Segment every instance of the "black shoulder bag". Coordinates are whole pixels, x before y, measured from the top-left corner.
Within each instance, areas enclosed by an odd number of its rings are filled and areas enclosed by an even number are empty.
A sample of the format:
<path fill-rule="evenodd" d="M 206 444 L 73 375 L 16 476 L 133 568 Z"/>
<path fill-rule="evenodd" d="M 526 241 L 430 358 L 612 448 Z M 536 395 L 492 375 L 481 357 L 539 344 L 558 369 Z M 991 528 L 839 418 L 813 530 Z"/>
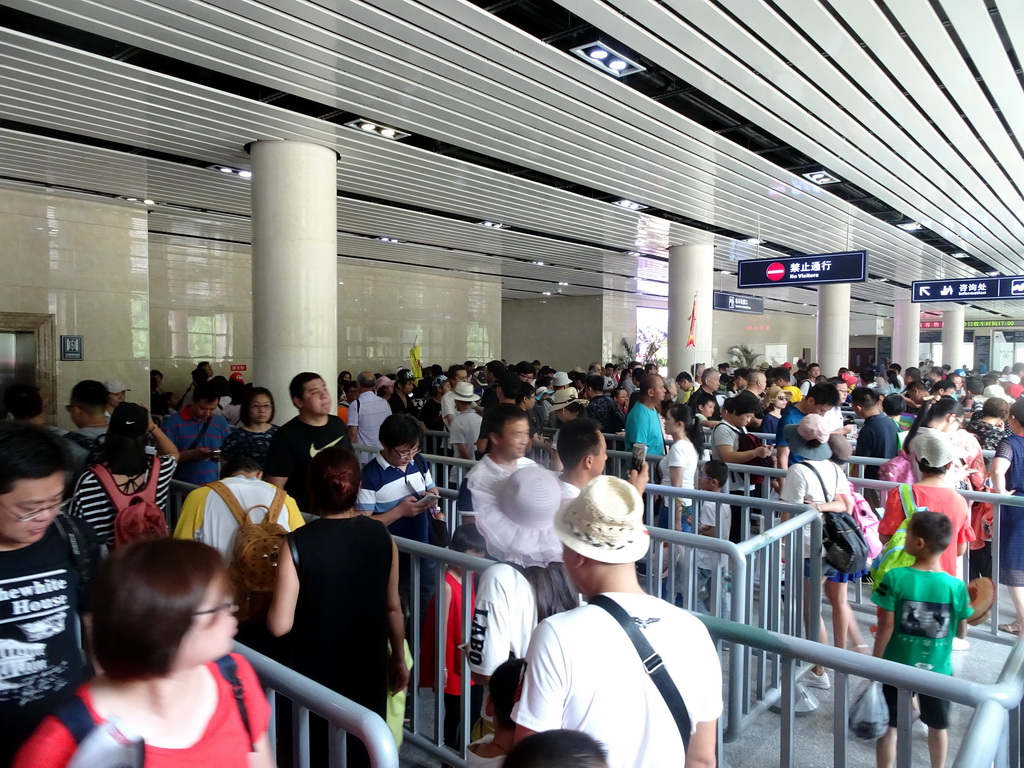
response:
<path fill-rule="evenodd" d="M 591 605 L 596 605 L 607 611 L 621 626 L 634 646 L 647 673 L 667 705 L 680 733 L 684 746 L 684 750 L 688 751 L 691 732 L 691 721 L 688 711 L 676 685 L 672 680 L 660 656 L 652 647 L 629 614 L 615 601 L 604 595 L 599 595 L 588 601 Z"/>

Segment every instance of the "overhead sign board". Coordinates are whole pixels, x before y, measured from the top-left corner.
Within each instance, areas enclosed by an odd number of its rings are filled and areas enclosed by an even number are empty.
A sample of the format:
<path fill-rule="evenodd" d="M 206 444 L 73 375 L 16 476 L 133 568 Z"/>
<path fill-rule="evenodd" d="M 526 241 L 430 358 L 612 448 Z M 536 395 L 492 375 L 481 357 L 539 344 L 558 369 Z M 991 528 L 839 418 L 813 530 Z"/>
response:
<path fill-rule="evenodd" d="M 922 303 L 953 301 L 970 301 L 1024 298 L 1024 276 L 1000 277 L 921 281 L 913 281 L 911 302 Z"/>
<path fill-rule="evenodd" d="M 852 251 L 847 252 L 785 258 L 744 260 L 738 262 L 738 288 L 743 288 L 861 282 L 867 280 L 867 251 Z"/>
<path fill-rule="evenodd" d="M 764 299 L 760 297 L 722 291 L 714 291 L 713 298 L 713 309 L 723 311 L 760 315 L 764 313 Z"/>

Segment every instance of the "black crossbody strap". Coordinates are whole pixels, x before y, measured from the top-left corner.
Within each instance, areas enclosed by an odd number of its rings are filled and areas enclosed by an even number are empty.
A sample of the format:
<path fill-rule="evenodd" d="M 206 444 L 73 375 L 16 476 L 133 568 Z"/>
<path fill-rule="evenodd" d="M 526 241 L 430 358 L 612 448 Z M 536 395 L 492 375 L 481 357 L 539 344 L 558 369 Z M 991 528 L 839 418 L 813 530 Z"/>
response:
<path fill-rule="evenodd" d="M 607 611 L 621 626 L 634 646 L 647 673 L 666 703 L 681 735 L 685 750 L 688 750 L 691 732 L 691 720 L 687 709 L 678 689 L 664 665 L 663 661 L 644 636 L 631 616 L 615 601 L 604 595 L 598 595 L 588 601 L 591 605 L 596 605 Z"/>
<path fill-rule="evenodd" d="M 208 417 L 202 425 L 198 433 L 190 445 L 187 450 L 192 450 L 196 448 L 205 435 L 209 428 L 212 421 L 212 417 Z"/>
<path fill-rule="evenodd" d="M 817 478 L 823 493 L 823 497 L 826 503 L 836 500 L 834 498 L 829 500 L 829 495 L 821 475 L 816 468 L 809 463 L 804 462 L 804 466 L 811 470 Z"/>
<path fill-rule="evenodd" d="M 256 752 L 256 743 L 252 731 L 244 697 L 244 689 L 237 672 L 237 664 L 230 655 L 226 655 L 216 660 L 216 664 L 221 675 L 230 685 L 244 729 L 249 737 L 251 751 Z"/>

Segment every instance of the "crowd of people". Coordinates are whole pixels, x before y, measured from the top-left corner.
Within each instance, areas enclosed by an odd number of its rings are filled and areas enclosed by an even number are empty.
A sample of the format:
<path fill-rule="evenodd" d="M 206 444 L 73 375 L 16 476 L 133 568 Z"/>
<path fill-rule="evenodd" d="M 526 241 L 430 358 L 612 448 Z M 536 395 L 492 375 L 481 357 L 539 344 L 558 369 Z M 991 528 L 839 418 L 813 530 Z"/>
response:
<path fill-rule="evenodd" d="M 552 756 L 576 755 L 580 765 L 713 765 L 722 690 L 719 658 L 703 624 L 687 612 L 642 590 L 635 565 L 649 551 L 642 496 L 649 481 L 684 489 L 767 496 L 829 512 L 849 512 L 860 500 L 846 468 L 852 455 L 887 460 L 862 477 L 907 483 L 915 505 L 938 515 L 913 514 L 918 572 L 945 574 L 950 619 L 942 635 L 930 634 L 935 670 L 946 670 L 949 652 L 970 647 L 956 631 L 970 611 L 953 584 L 963 586 L 962 555 L 970 548 L 970 575 L 991 576 L 992 516 L 1000 515 L 999 582 L 1008 588 L 1017 617 L 999 628 L 1019 635 L 1024 617 L 1024 526 L 1019 508 L 965 503 L 957 488 L 1024 495 L 1024 367 L 976 376 L 963 369 L 877 367 L 826 377 L 815 363 L 733 370 L 729 364 L 663 377 L 655 363 L 559 371 L 536 362 L 466 364 L 444 368 L 339 374 L 337 399 L 318 372 L 296 374 L 287 393 L 298 415 L 276 425 L 274 394 L 199 363 L 183 396 L 163 391 L 163 375 L 153 370 L 149 407 L 129 402 L 121 382 L 79 381 L 66 406 L 75 431 L 46 426 L 38 389 L 12 384 L 3 397 L 10 420 L 0 426 L 0 639 L 4 654 L 0 706 L 9 735 L 0 748 L 0 765 L 59 767 L 100 743 L 144 753 L 147 765 L 272 765 L 266 734 L 270 713 L 251 667 L 230 649 L 233 636 L 384 716 L 389 697 L 414 682 L 444 688 L 444 743 L 458 749 L 470 735 L 459 732 L 462 653 L 472 672 L 473 709 L 485 724 L 469 748 L 469 765 L 553 765 Z M 936 598 L 934 579 L 887 576 L 874 590 L 881 611 L 873 654 L 913 664 L 914 628 L 898 620 L 901 602 Z M 658 500 L 658 526 L 740 541 L 757 525 L 742 505 Z M 408 668 L 405 650 L 413 601 L 424 607 L 442 600 L 445 680 Z M 430 432 L 448 434 L 435 444 L 472 464 L 458 493 L 459 527 L 445 521 L 437 485 L 421 453 Z M 847 603 L 847 585 L 868 575 L 823 567 L 823 591 L 832 606 L 833 644 L 870 653 Z M 496 560 L 474 584 L 448 568 L 437 596 L 434 562 L 399 553 L 395 536 Z M 863 502 L 881 511 L 881 540 L 905 531 L 910 510 L 898 494 L 865 489 Z M 618 478 L 605 474 L 611 435 L 657 459 Z M 171 477 L 199 486 L 185 500 L 173 532 L 163 523 Z M 921 707 L 935 757 L 945 751 L 943 702 Z M 729 464 L 783 469 L 781 481 L 729 470 Z M 463 601 L 473 604 L 469 645 L 459 649 Z M 364 748 L 350 740 L 351 765 L 370 765 Z M 826 671 L 816 667 L 804 682 L 829 689 Z M 702 553 L 697 573 L 706 585 L 715 563 Z M 892 764 L 889 736 L 879 742 L 879 766 Z M 269 583 L 254 554 L 276 559 Z M 660 660 L 658 676 L 643 668 L 653 653 Z M 360 463 L 354 445 L 377 449 Z M 803 552 L 805 578 L 818 553 Z M 996 452 L 987 469 L 981 450 Z"/>

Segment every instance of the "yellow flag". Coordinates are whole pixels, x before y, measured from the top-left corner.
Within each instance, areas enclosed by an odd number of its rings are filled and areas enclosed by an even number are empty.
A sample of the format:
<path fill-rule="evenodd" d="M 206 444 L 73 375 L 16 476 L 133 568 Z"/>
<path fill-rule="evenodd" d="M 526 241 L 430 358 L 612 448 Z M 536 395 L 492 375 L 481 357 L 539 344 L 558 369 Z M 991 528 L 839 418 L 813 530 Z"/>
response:
<path fill-rule="evenodd" d="M 422 371 L 420 359 L 421 350 L 420 346 L 417 342 L 410 350 L 410 368 L 414 376 L 417 381 L 422 378 Z"/>

